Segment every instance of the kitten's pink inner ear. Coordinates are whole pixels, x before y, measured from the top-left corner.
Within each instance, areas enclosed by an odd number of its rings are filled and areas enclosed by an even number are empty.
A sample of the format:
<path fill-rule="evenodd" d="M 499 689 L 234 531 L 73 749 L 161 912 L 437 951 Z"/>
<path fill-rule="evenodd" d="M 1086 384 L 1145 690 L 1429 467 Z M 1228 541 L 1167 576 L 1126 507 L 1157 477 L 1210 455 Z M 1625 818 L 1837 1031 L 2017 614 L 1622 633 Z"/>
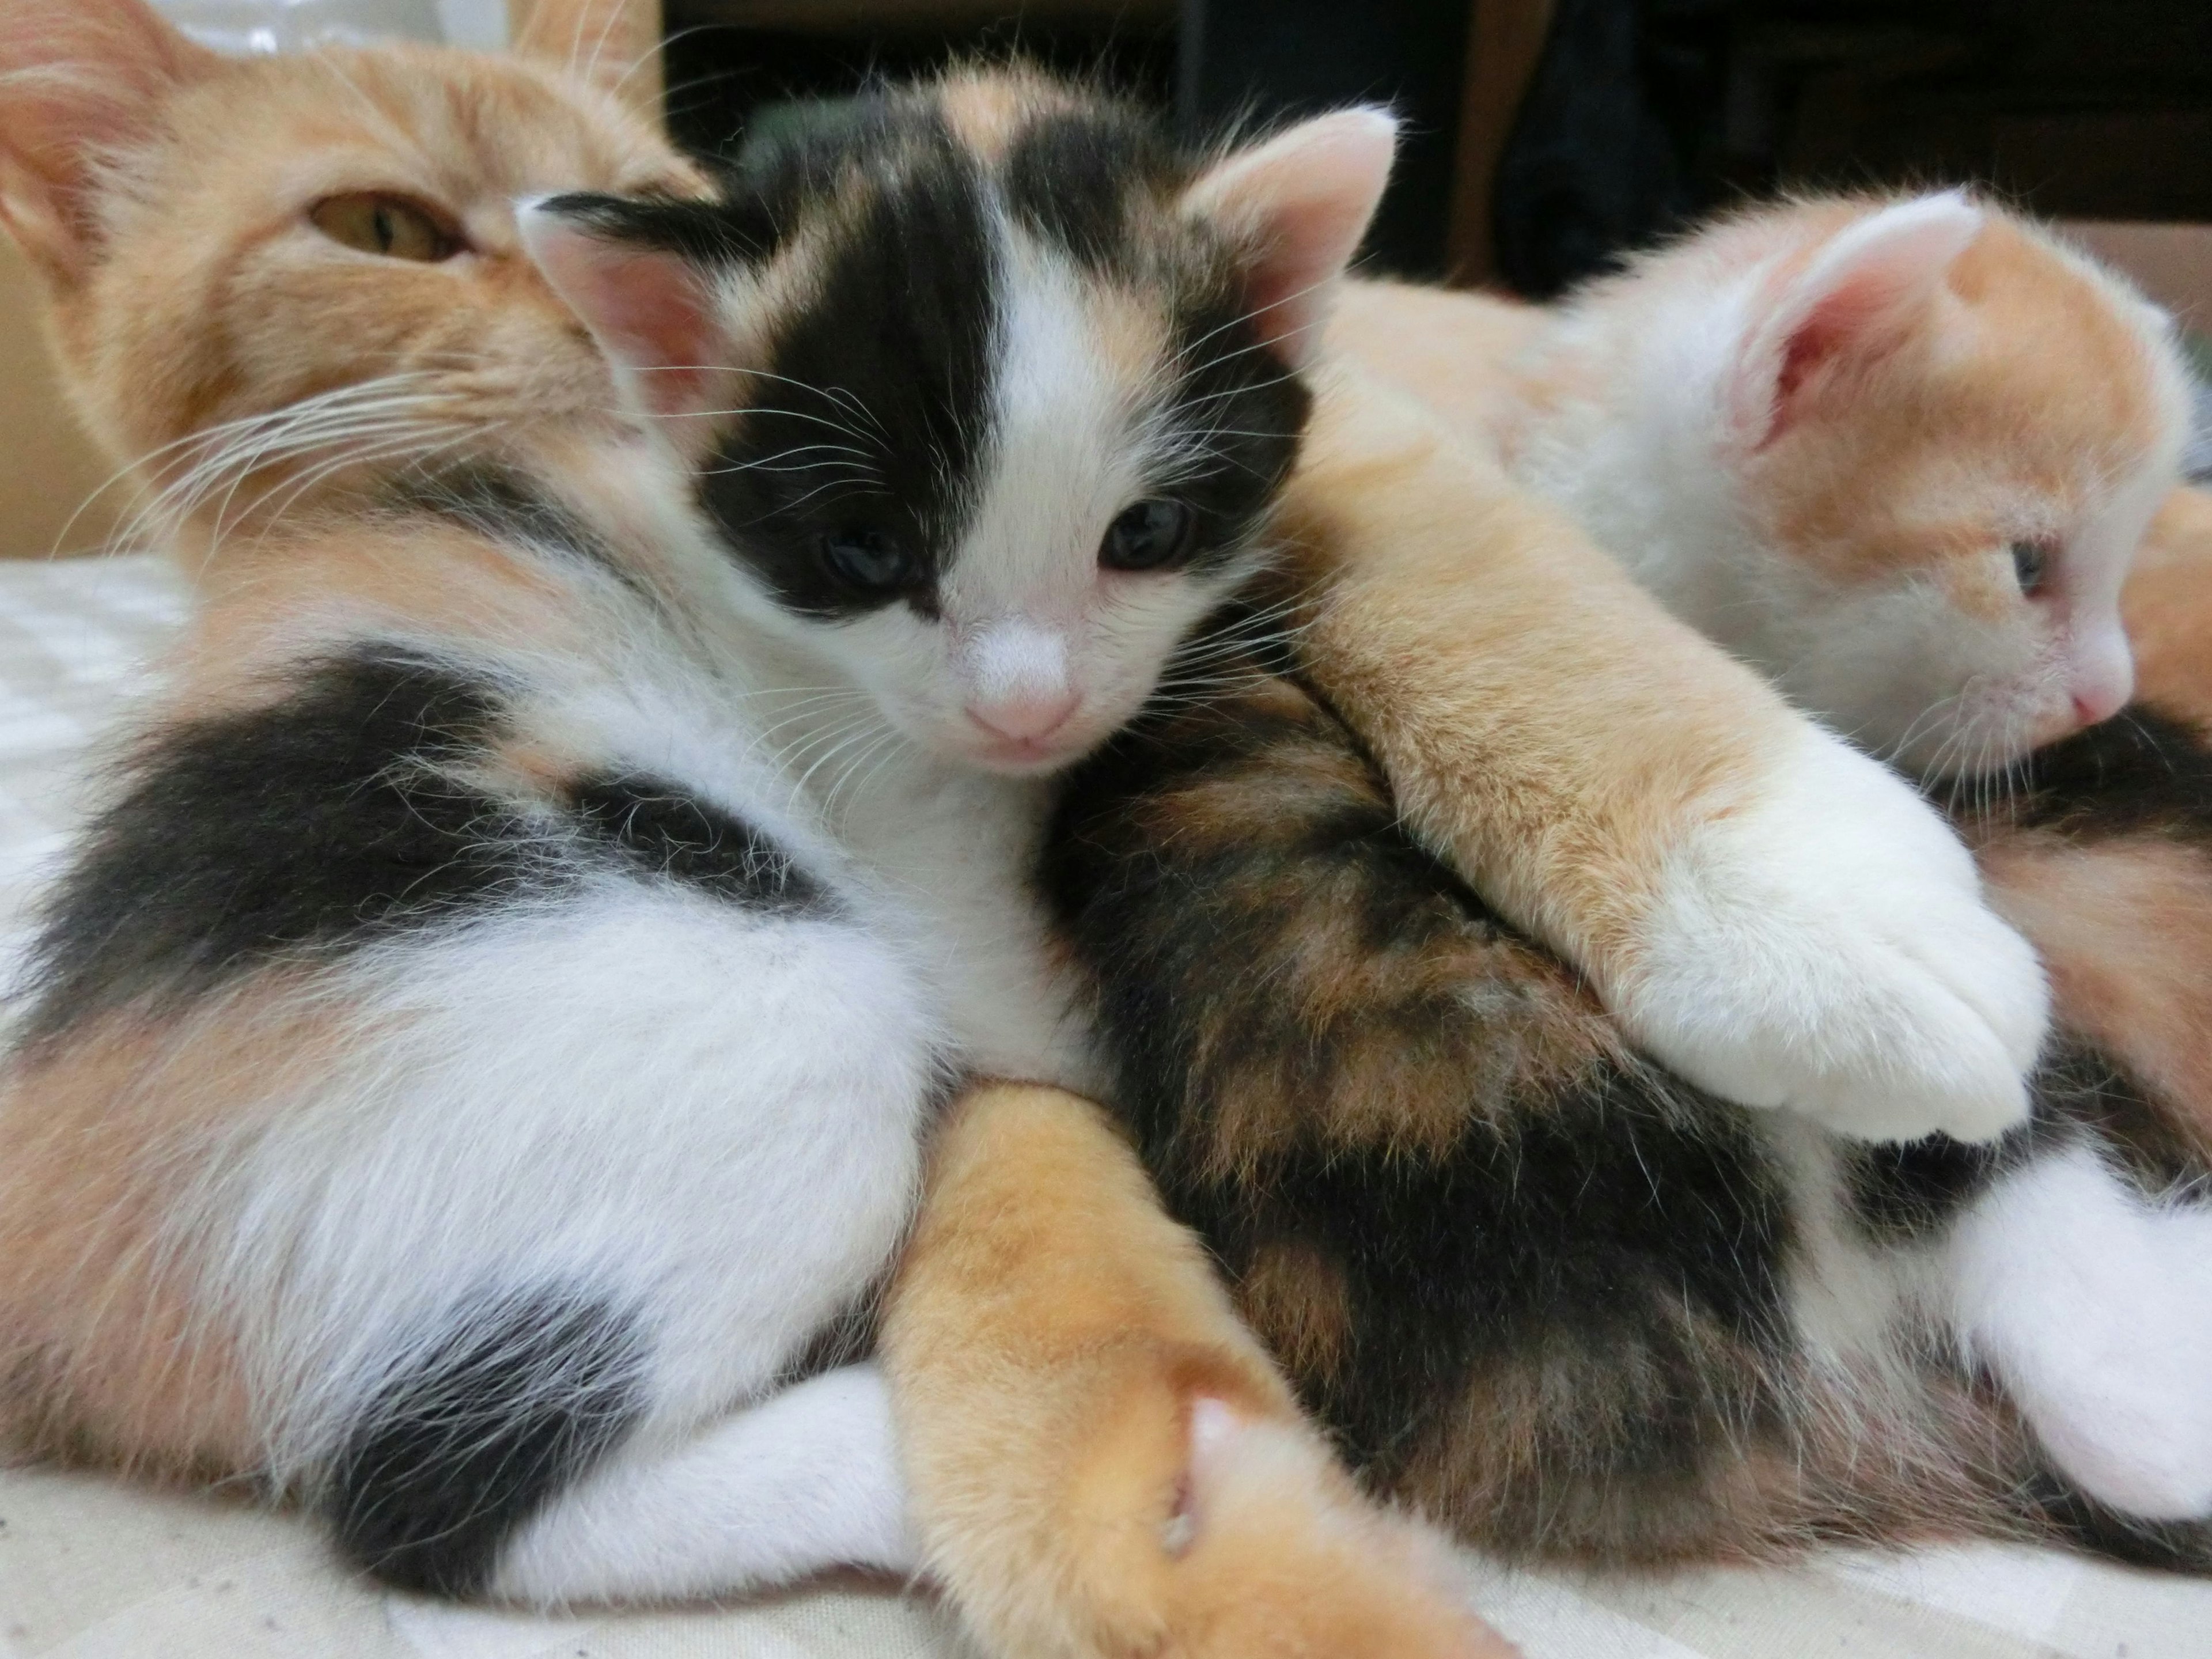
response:
<path fill-rule="evenodd" d="M 1754 449 L 1771 441 L 1801 420 L 1811 406 L 1812 394 L 1832 370 L 1852 362 L 1870 362 L 1900 345 L 1933 313 L 1949 269 L 1984 228 L 1984 216 L 1960 192 L 1950 191 L 1910 201 L 1871 215 L 1838 234 L 1783 291 L 1747 343 L 1735 386 L 1736 422 Z"/>
<path fill-rule="evenodd" d="M 1313 118 L 1216 165 L 1191 185 L 1182 203 L 1186 212 L 1214 223 L 1249 252 L 1244 265 L 1248 303 L 1263 338 L 1293 368 L 1305 367 L 1316 356 L 1335 286 L 1357 250 L 1387 185 L 1397 131 L 1396 118 L 1379 108 L 1358 108 Z"/>
<path fill-rule="evenodd" d="M 139 0 L 9 0 L 0 7 L 0 218 L 31 257 L 59 282 L 82 277 L 95 251 L 99 230 L 95 204 L 102 161 L 143 137 L 167 98 L 179 88 L 221 68 L 222 58 L 191 42 Z"/>
<path fill-rule="evenodd" d="M 525 246 L 556 294 L 575 312 L 608 356 L 626 392 L 647 412 L 658 415 L 696 414 L 705 410 L 714 383 L 718 349 L 711 287 L 703 271 L 679 254 L 631 246 L 599 234 L 535 202 L 518 207 L 518 224 Z"/>

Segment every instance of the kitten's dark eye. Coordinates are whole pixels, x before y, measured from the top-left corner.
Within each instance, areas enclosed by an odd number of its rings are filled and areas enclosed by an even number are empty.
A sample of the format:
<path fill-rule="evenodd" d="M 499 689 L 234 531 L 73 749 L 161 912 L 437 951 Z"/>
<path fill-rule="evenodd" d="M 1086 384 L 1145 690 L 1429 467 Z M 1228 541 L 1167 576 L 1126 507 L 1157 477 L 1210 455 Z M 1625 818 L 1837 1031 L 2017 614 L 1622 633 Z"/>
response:
<path fill-rule="evenodd" d="M 320 232 L 340 244 L 361 252 L 420 263 L 438 263 L 455 256 L 466 245 L 460 235 L 425 207 L 400 197 L 378 192 L 360 191 L 328 198 L 312 207 L 308 218 Z"/>
<path fill-rule="evenodd" d="M 2011 543 L 2010 551 L 2018 585 L 2022 595 L 2033 596 L 2038 593 L 2047 580 L 2055 550 L 2048 543 L 2024 540 Z"/>
<path fill-rule="evenodd" d="M 827 532 L 820 542 L 823 559 L 832 574 L 854 587 L 872 591 L 887 591 L 911 586 L 918 573 L 918 564 L 912 552 L 900 539 L 888 532 L 871 528 L 853 528 Z"/>
<path fill-rule="evenodd" d="M 1100 546 L 1099 563 L 1106 568 L 1129 571 L 1154 569 L 1170 566 L 1188 555 L 1194 526 L 1194 514 L 1184 503 L 1154 498 L 1139 502 L 1124 510 L 1110 525 Z"/>

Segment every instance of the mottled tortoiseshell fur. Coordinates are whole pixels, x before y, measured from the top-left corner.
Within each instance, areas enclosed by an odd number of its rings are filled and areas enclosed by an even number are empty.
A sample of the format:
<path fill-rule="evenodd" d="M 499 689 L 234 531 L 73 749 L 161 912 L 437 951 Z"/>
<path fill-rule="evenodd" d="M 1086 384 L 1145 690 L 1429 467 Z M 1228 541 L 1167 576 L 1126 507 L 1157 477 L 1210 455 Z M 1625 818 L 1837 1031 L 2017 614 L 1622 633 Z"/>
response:
<path fill-rule="evenodd" d="M 1385 783 L 1346 727 L 1272 652 L 1256 647 L 1207 665 L 1235 689 L 1203 704 L 1166 707 L 1126 733 L 1075 779 L 1044 878 L 1092 981 L 1117 1074 L 1114 1095 L 1173 1211 L 1206 1236 L 1230 1275 L 1239 1307 L 1378 1488 L 1417 1500 L 1471 1540 L 1511 1555 L 1626 1560 L 1766 1556 L 1821 1539 L 1890 1540 L 1954 1533 L 2053 1537 L 2200 1571 L 2212 1567 L 2206 1528 L 2137 1527 L 2064 1491 L 2005 1403 L 1931 1332 L 1901 1326 L 1883 1352 L 1841 1369 L 1815 1362 L 1795 1317 L 1796 1275 L 1823 1244 L 1810 1212 L 1832 1203 L 1847 1249 L 1904 1264 L 1961 1201 L 2039 1137 L 2094 1121 L 2130 1148 L 2160 1186 L 2205 1167 L 2106 1059 L 2071 1041 L 2042 1073 L 2037 1127 L 1988 1152 L 1942 1141 L 1876 1152 L 1708 1097 L 1638 1057 L 1570 970 L 1498 917 L 1402 833 Z M 2156 810 L 2203 839 L 2212 793 L 2199 787 Z M 2120 779 L 2094 781 L 2085 811 L 2119 807 Z"/>

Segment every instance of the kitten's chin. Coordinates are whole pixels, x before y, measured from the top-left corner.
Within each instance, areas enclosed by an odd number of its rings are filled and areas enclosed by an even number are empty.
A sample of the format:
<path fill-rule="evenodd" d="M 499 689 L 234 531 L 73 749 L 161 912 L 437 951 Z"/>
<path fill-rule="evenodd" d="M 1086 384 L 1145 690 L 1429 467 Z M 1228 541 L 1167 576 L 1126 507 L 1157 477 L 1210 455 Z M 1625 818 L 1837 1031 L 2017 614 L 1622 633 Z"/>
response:
<path fill-rule="evenodd" d="M 1069 767 L 1096 746 L 1094 740 L 1068 741 L 1056 738 L 1048 740 L 1008 739 L 968 749 L 961 758 L 978 769 L 1012 777 L 1039 777 Z"/>

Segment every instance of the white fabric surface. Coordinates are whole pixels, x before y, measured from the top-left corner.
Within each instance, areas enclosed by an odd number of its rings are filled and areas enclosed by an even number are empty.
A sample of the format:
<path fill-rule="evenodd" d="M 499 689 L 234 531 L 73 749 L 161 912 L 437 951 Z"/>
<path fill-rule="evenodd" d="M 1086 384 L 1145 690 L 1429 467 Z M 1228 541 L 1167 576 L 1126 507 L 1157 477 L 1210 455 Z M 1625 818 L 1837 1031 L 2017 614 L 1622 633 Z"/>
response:
<path fill-rule="evenodd" d="M 735 1607 L 602 1613 L 562 1620 L 441 1606 L 377 1591 L 336 1567 L 312 1525 L 208 1498 L 140 1491 L 95 1474 L 0 1469 L 0 1659 L 684 1659 L 711 1654 L 779 1659 L 954 1659 L 967 1653 L 943 1611 L 922 1593 L 845 1581 Z M 1540 1659 L 2212 1659 L 2212 1583 L 2163 1578 L 2048 1552 L 1982 1546 L 1894 1557 L 1836 1553 L 1789 1571 L 1718 1570 L 1636 1579 L 1508 1572 L 1469 1559 L 1469 1589 L 1477 1607 Z M 176 582 L 155 559 L 121 557 L 0 565 L 0 945 L 12 956 L 27 933 L 34 884 L 58 854 L 80 803 L 86 757 L 182 611 Z"/>

